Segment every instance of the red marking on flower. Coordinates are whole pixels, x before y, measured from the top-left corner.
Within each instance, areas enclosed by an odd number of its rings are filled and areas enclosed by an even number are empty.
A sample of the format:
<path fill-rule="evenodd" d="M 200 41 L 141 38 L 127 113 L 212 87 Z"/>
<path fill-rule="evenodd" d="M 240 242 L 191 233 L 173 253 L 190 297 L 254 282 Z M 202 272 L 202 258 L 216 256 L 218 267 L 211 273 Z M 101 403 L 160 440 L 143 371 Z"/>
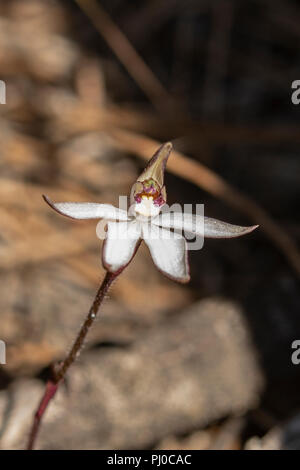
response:
<path fill-rule="evenodd" d="M 162 206 L 165 202 L 162 196 L 160 195 L 155 199 L 154 200 L 154 205 L 158 206 L 158 207 Z"/>
<path fill-rule="evenodd" d="M 161 189 L 157 182 L 153 179 L 149 179 L 142 182 L 139 182 L 142 186 L 141 190 L 136 194 L 135 194 L 134 198 L 137 203 L 141 203 L 142 197 L 148 197 L 146 198 L 152 197 L 155 205 L 160 206 L 165 202 L 162 197 L 161 194 Z"/>

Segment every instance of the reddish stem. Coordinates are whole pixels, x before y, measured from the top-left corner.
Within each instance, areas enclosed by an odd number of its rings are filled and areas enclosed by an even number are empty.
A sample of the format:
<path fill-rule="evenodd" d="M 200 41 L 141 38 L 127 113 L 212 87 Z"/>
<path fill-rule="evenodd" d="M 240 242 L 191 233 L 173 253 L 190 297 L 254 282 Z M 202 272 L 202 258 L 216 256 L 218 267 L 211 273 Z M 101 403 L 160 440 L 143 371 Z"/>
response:
<path fill-rule="evenodd" d="M 87 334 L 95 319 L 100 306 L 112 283 L 121 272 L 121 270 L 116 273 L 107 272 L 105 277 L 96 294 L 94 301 L 70 351 L 63 362 L 61 364 L 56 372 L 54 372 L 54 377 L 47 382 L 43 397 L 40 402 L 37 410 L 35 414 L 27 446 L 27 450 L 32 450 L 34 447 L 43 416 L 50 402 L 55 395 L 69 368 L 78 356 Z"/>
<path fill-rule="evenodd" d="M 55 383 L 51 380 L 49 380 L 46 385 L 44 393 L 34 417 L 33 425 L 31 430 L 27 447 L 27 450 L 32 450 L 34 447 L 35 441 L 38 433 L 41 420 L 46 409 L 48 405 L 51 400 L 55 395 L 59 385 L 59 383 Z"/>

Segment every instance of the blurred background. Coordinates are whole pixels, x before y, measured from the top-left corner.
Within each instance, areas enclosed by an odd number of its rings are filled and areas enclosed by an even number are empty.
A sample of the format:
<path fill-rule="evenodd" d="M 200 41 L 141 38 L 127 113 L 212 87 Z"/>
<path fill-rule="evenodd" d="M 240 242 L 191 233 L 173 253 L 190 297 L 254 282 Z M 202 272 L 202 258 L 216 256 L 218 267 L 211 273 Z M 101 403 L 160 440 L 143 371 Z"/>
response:
<path fill-rule="evenodd" d="M 300 3 L 292 0 L 208 0 L 77 0 L 14 0 L 0 2 L 0 79 L 6 83 L 6 104 L 0 104 L 0 339 L 6 342 L 7 363 L 0 368 L 0 448 L 23 448 L 33 413 L 40 397 L 52 363 L 64 357 L 89 307 L 104 273 L 100 257 L 101 243 L 95 235 L 95 221 L 72 221 L 56 215 L 42 200 L 43 192 L 56 201 L 92 201 L 118 204 L 119 195 L 127 195 L 135 178 L 161 142 L 172 140 L 176 151 L 170 156 L 166 178 L 169 203 L 204 203 L 206 215 L 240 225 L 261 224 L 256 232 L 237 240 L 206 240 L 203 250 L 190 252 L 191 282 L 184 286 L 171 281 L 157 271 L 146 248 L 142 245 L 133 261 L 113 287 L 81 355 L 47 413 L 36 447 L 46 449 L 263 449 L 300 448 L 300 365 L 292 364 L 292 342 L 300 338 L 300 210 L 299 108 L 291 102 L 292 82 L 300 78 Z"/>

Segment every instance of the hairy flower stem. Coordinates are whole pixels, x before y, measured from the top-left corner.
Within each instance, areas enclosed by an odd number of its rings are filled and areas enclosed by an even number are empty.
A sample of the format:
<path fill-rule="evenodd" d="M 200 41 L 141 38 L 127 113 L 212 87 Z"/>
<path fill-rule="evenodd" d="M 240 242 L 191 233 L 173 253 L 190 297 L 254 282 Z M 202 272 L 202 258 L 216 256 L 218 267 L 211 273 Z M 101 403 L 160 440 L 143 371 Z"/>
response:
<path fill-rule="evenodd" d="M 53 374 L 52 378 L 48 380 L 44 393 L 37 410 L 35 414 L 27 446 L 27 450 L 33 450 L 43 416 L 52 398 L 54 397 L 68 370 L 80 353 L 82 347 L 88 332 L 94 321 L 101 305 L 112 283 L 121 272 L 122 270 L 118 271 L 120 272 L 114 273 L 107 272 L 103 281 L 98 290 L 92 305 L 70 351 L 64 360 Z"/>

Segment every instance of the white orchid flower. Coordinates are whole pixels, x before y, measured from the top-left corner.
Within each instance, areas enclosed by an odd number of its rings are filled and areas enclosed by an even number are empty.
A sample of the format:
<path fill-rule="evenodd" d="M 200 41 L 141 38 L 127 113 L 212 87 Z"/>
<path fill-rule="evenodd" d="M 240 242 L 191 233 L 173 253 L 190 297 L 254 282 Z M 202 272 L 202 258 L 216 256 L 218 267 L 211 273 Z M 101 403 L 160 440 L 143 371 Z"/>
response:
<path fill-rule="evenodd" d="M 107 230 L 102 252 L 102 264 L 109 272 L 117 273 L 130 263 L 141 241 L 144 240 L 150 251 L 153 260 L 158 269 L 169 278 L 182 282 L 188 282 L 190 278 L 189 269 L 187 243 L 183 235 L 177 232 L 183 229 L 185 233 L 212 238 L 231 238 L 244 235 L 254 230 L 257 226 L 244 227 L 233 225 L 214 219 L 191 214 L 177 213 L 161 213 L 161 209 L 166 203 L 166 190 L 164 184 L 164 172 L 167 160 L 172 149 L 172 143 L 166 143 L 160 147 L 151 159 L 143 172 L 132 187 L 130 199 L 130 207 L 128 211 L 117 208 L 109 204 L 103 204 L 88 202 L 65 202 L 53 203 L 47 196 L 43 196 L 46 202 L 55 210 L 65 216 L 75 219 L 105 219 L 107 223 Z"/>

